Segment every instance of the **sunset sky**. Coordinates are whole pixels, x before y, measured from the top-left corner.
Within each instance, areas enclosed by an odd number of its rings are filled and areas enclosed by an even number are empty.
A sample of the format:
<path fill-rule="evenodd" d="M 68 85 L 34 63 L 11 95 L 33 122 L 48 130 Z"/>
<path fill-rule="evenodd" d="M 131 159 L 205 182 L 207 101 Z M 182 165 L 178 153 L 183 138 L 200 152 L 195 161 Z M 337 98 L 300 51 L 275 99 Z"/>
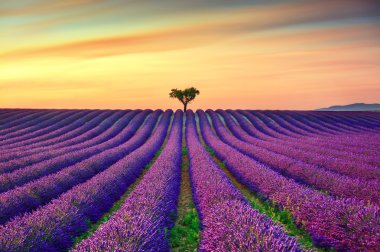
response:
<path fill-rule="evenodd" d="M 380 0 L 331 0 L 311 1 L 283 0 L 279 1 L 263 0 L 163 0 L 159 1 L 147 0 L 22 0 L 0 1 L 0 107 L 13 108 L 181 108 L 180 103 L 169 98 L 170 89 L 194 86 L 202 93 L 189 107 L 193 109 L 201 108 L 300 109 L 309 109 L 357 102 L 380 103 Z"/>

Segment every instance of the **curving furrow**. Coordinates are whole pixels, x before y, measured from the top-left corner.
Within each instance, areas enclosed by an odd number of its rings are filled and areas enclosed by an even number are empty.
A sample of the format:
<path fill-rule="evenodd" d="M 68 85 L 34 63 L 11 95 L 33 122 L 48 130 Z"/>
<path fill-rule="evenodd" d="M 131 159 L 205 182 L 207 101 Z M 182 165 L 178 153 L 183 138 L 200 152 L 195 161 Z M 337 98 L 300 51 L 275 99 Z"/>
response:
<path fill-rule="evenodd" d="M 47 158 L 45 157 L 47 151 L 51 156 L 55 155 L 64 154 L 70 152 L 87 148 L 100 144 L 107 141 L 111 139 L 121 132 L 127 126 L 134 116 L 140 112 L 140 110 L 136 110 L 130 112 L 118 120 L 111 126 L 107 119 L 99 124 L 105 124 L 108 128 L 101 134 L 89 140 L 78 143 L 72 144 L 68 143 L 60 148 L 47 148 L 45 147 L 33 150 L 28 152 L 23 155 L 22 156 L 23 152 L 14 153 L 8 156 L 9 160 L 8 163 L 14 166 L 25 166 L 25 164 L 30 165 L 39 161 L 42 161 Z M 0 169 L 5 166 L 1 163 L 0 163 Z M 16 159 L 18 160 L 11 160 Z"/>
<path fill-rule="evenodd" d="M 188 111 L 186 125 L 186 138 L 189 154 L 189 160 L 190 164 L 189 168 L 193 194 L 195 203 L 201 220 L 202 228 L 200 239 L 199 251 L 302 251 L 295 238 L 287 236 L 280 226 L 274 223 L 268 218 L 252 208 L 245 200 L 241 193 L 233 186 L 225 174 L 217 167 L 212 158 L 204 148 L 199 140 L 193 112 Z"/>
<path fill-rule="evenodd" d="M 170 251 L 169 241 L 165 230 L 173 225 L 179 192 L 181 175 L 181 153 L 182 130 L 182 111 L 177 111 L 174 116 L 172 127 L 167 143 L 162 152 L 141 181 L 128 197 L 119 210 L 91 236 L 87 239 L 81 242 L 74 251 L 110 251 L 114 250 L 121 251 Z"/>
<path fill-rule="evenodd" d="M 145 144 L 128 155 L 122 155 L 120 160 L 105 170 L 84 183 L 78 185 L 51 202 L 47 205 L 40 208 L 33 212 L 17 217 L 5 225 L 0 226 L 0 246 L 3 250 L 10 251 L 64 251 L 73 244 L 73 238 L 86 230 L 90 221 L 96 221 L 103 213 L 109 209 L 112 205 L 135 180 L 141 173 L 145 166 L 151 160 L 162 144 L 164 140 L 172 111 L 167 111 L 161 119 L 158 126 L 152 135 Z"/>
<path fill-rule="evenodd" d="M 250 189 L 261 204 L 259 208 L 276 221 L 285 213 L 288 222 L 292 217 L 302 232 L 309 233 L 315 246 L 340 251 L 377 251 L 380 245 L 380 113 L 362 112 L 209 110 L 196 112 L 188 111 L 185 130 L 190 164 L 189 173 L 193 198 L 201 223 L 198 251 L 303 251 L 296 239 L 286 234 L 281 226 L 251 207 L 246 194 Z M 181 175 L 183 112 L 176 111 L 171 129 L 172 111 L 130 110 L 76 110 L 0 109 L 0 251 L 66 251 L 81 237 L 94 233 L 77 245 L 74 251 L 170 251 L 168 228 L 173 226 L 176 215 Z M 213 156 L 224 165 L 221 170 L 214 162 Z M 228 175 L 247 198 L 232 184 Z M 292 233 L 290 225 L 286 224 L 286 231 Z M 153 163 L 149 170 L 143 171 L 149 163 Z M 278 210 L 274 218 L 269 212 Z M 126 199 L 116 211 L 122 199 Z M 158 151 L 164 143 L 163 152 Z M 201 125 L 197 133 L 197 122 Z M 105 220 L 95 232 L 96 227 Z"/>
<path fill-rule="evenodd" d="M 106 169 L 111 165 L 115 163 L 126 155 L 132 152 L 143 144 L 151 133 L 161 112 L 157 110 L 148 120 L 132 139 L 118 148 L 111 149 L 76 164 L 56 173 L 49 175 L 33 181 L 25 185 L 0 194 L 0 208 L 5 216 L 1 216 L 0 223 L 4 223 L 14 216 L 24 212 L 32 210 L 39 206 L 48 202 L 74 186 L 85 181 L 100 172 Z"/>
<path fill-rule="evenodd" d="M 292 139 L 296 138 L 303 139 L 310 139 L 324 137 L 319 134 L 315 135 L 308 134 L 310 135 L 304 135 L 300 136 L 294 135 L 294 129 L 297 128 L 296 126 L 291 124 L 285 120 L 285 119 L 280 116 L 275 114 L 274 112 L 256 111 L 250 111 L 252 115 L 256 115 L 257 116 L 266 123 L 269 128 L 270 125 L 272 129 L 280 133 L 282 132 L 286 132 L 287 134 L 287 138 L 283 137 L 281 138 L 286 139 Z M 264 118 L 267 117 L 269 118 Z"/>
<path fill-rule="evenodd" d="M 301 117 L 299 117 L 299 120 L 304 119 L 302 120 L 308 121 L 308 120 L 317 118 L 317 114 L 318 115 L 315 111 L 305 111 L 301 113 Z M 366 128 L 374 129 L 375 130 L 379 128 L 380 124 L 379 124 L 380 122 L 372 121 L 370 123 Z M 366 116 L 362 116 L 366 114 L 363 112 L 352 112 L 353 114 L 351 115 L 357 118 L 361 118 L 366 119 Z M 317 120 L 318 123 L 323 123 L 321 124 L 325 125 L 327 124 L 323 122 L 324 117 L 322 116 L 318 117 L 323 120 L 321 120 Z M 295 112 L 291 114 L 298 114 L 298 112 Z M 334 123 L 334 119 L 329 122 Z M 320 125 L 316 124 L 314 125 L 318 126 Z M 302 116 L 305 115 L 305 117 Z M 365 129 L 366 131 L 368 130 L 366 129 Z M 330 125 L 332 125 L 331 123 Z"/>
<path fill-rule="evenodd" d="M 63 150 L 64 151 L 57 151 L 52 147 L 49 149 L 40 150 L 34 155 L 27 155 L 31 153 L 26 153 L 22 156 L 22 152 L 18 152 L 2 155 L 2 159 L 9 160 L 4 162 L 0 162 L 0 173 L 7 173 L 12 172 L 27 166 L 35 164 L 37 165 L 36 163 L 57 157 L 57 158 L 63 154 L 69 154 Z M 89 129 L 96 128 L 99 124 L 99 119 L 102 121 L 106 118 L 97 118 L 98 120 L 91 121 L 91 123 L 87 124 L 85 128 L 91 128 Z M 79 136 L 73 139 L 81 138 Z M 71 146 L 70 142 L 67 146 Z M 85 151 L 84 149 L 80 151 Z M 80 155 L 79 153 L 76 155 Z"/>
<path fill-rule="evenodd" d="M 63 134 L 69 132 L 71 133 L 80 130 L 77 128 L 85 125 L 88 125 L 88 122 L 95 119 L 96 118 L 104 117 L 104 112 L 100 111 L 92 111 L 86 115 L 81 118 L 77 120 L 73 124 L 58 131 L 59 132 L 63 132 Z M 16 151 L 26 151 L 32 149 L 32 146 L 25 146 L 23 147 L 15 148 L 11 150 L 0 150 L 1 153 L 5 154 L 10 153 Z M 51 138 L 50 140 L 40 141 L 43 142 L 48 141 L 52 141 Z M 42 144 L 40 143 L 39 143 L 37 140 L 37 144 Z"/>
<path fill-rule="evenodd" d="M 368 148 L 359 147 L 361 148 L 347 148 L 344 144 L 341 149 L 341 143 L 339 143 L 339 140 L 343 142 L 342 138 L 331 143 L 331 137 L 328 139 L 317 139 L 317 141 L 309 142 L 310 138 L 304 138 L 299 140 L 295 139 L 283 139 L 277 136 L 278 138 L 268 137 L 260 133 L 260 127 L 266 127 L 258 125 L 254 118 L 247 114 L 243 112 L 242 114 L 248 116 L 246 117 L 254 123 L 249 125 L 245 119 L 238 119 L 241 114 L 234 111 L 228 110 L 237 119 L 244 129 L 251 135 L 258 138 L 269 141 L 275 141 L 279 143 L 283 143 L 288 146 L 298 149 L 312 151 L 313 153 L 324 152 L 323 155 L 335 155 L 336 157 L 343 156 L 347 157 L 347 155 L 354 156 L 353 160 L 357 160 L 356 156 L 362 155 L 364 159 L 364 162 L 374 165 L 378 164 L 378 155 L 372 155 L 366 152 Z M 349 135 L 351 139 L 353 135 Z M 343 136 L 347 138 L 347 135 Z"/>
<path fill-rule="evenodd" d="M 378 205 L 380 202 L 380 192 L 376 189 L 380 187 L 380 182 L 371 182 L 364 180 L 354 179 L 324 170 L 314 165 L 310 165 L 289 157 L 270 151 L 270 149 L 265 149 L 254 144 L 250 144 L 241 140 L 230 134 L 224 126 L 215 112 L 208 110 L 207 113 L 211 115 L 213 126 L 217 134 L 223 142 L 233 147 L 242 153 L 247 155 L 275 170 L 298 181 L 315 187 L 319 189 L 324 190 L 333 195 L 340 197 L 349 198 L 354 197 L 361 200 L 367 200 Z M 232 132 L 238 132 L 239 130 L 237 125 L 233 126 L 230 121 L 228 125 Z M 203 114 L 203 112 L 199 110 L 198 114 Z M 205 118 L 204 114 L 201 119 Z"/>
<path fill-rule="evenodd" d="M 309 120 L 313 120 L 316 123 L 322 126 L 327 128 L 331 128 L 338 132 L 346 133 L 350 133 L 359 132 L 359 130 L 357 129 L 355 129 L 344 124 L 339 122 L 340 121 L 335 120 L 328 116 L 324 114 L 319 111 L 315 111 L 317 112 L 309 112 L 310 117 L 308 117 Z"/>
<path fill-rule="evenodd" d="M 289 112 L 287 115 L 286 112 L 280 111 L 276 111 L 278 112 L 274 112 L 277 116 L 276 121 L 281 121 L 286 123 L 286 127 L 300 128 L 312 130 L 313 131 L 317 133 L 309 136 L 311 137 L 309 138 L 318 137 L 330 137 L 333 135 L 338 135 L 344 132 L 341 128 L 339 128 L 335 131 L 331 131 L 331 129 L 327 127 L 323 127 L 323 123 L 322 125 L 316 124 L 307 120 L 306 121 L 306 117 L 302 117 L 302 120 L 301 120 L 295 116 L 296 112 Z"/>
<path fill-rule="evenodd" d="M 335 150 L 344 151 L 350 151 L 356 153 L 360 153 L 366 155 L 372 155 L 367 153 L 367 151 L 363 151 L 361 147 L 354 147 L 348 146 L 344 143 L 342 143 L 344 139 L 340 138 L 341 139 L 335 141 L 331 140 L 333 137 L 321 139 L 322 138 L 303 138 L 302 141 L 296 141 L 295 138 L 282 138 L 281 134 L 277 133 L 272 129 L 271 135 L 275 136 L 276 141 L 288 140 L 288 142 L 292 140 L 296 142 L 302 143 L 302 145 L 306 147 L 315 148 L 316 146 L 331 150 L 333 153 Z M 266 127 L 261 125 L 257 122 L 257 118 L 246 112 L 240 111 L 244 116 L 249 119 L 254 127 L 260 129 L 260 127 Z M 269 139 L 261 135 L 261 139 L 267 139 L 268 141 L 273 140 L 273 138 Z M 341 136 L 344 138 L 347 137 L 347 134 Z M 273 124 L 271 128 L 276 128 Z M 369 147 L 367 143 L 366 147 Z M 353 135 L 349 135 L 350 137 Z"/>
<path fill-rule="evenodd" d="M 52 112 L 55 110 L 47 109 L 43 110 L 37 109 L 35 110 L 24 110 L 19 112 L 21 113 L 18 113 L 10 120 L 5 121 L 4 124 L 0 125 L 0 134 L 4 129 L 7 130 L 10 128 L 17 126 L 24 126 L 21 124 L 28 123 L 35 118 L 43 115 L 50 112 Z"/>
<path fill-rule="evenodd" d="M 94 112 L 89 114 L 78 120 L 72 125 L 63 129 L 56 133 L 59 135 L 52 138 L 44 140 L 40 142 L 37 141 L 28 145 L 12 149 L 7 152 L 2 154 L 8 159 L 8 156 L 21 155 L 17 153 L 28 154 L 37 152 L 41 152 L 47 150 L 57 148 L 60 146 L 67 146 L 72 144 L 72 140 L 76 139 L 80 139 L 80 137 L 95 128 L 101 123 L 110 115 L 109 112 Z"/>
<path fill-rule="evenodd" d="M 282 113 L 278 112 L 279 115 L 283 114 L 288 120 L 289 121 L 295 121 L 299 124 L 304 126 L 305 127 L 315 130 L 321 134 L 322 135 L 332 136 L 330 135 L 332 134 L 336 134 L 342 131 L 340 128 L 335 128 L 321 122 L 317 123 L 315 119 L 311 117 L 310 113 L 309 113 L 302 111 L 296 111 L 292 112 L 288 111 L 283 111 Z"/>
<path fill-rule="evenodd" d="M 219 111 L 224 117 L 228 126 L 239 139 L 252 144 L 265 150 L 277 153 L 292 158 L 296 159 L 304 163 L 315 166 L 318 168 L 331 171 L 340 174 L 354 178 L 362 178 L 380 181 L 380 170 L 376 167 L 361 161 L 361 159 L 356 156 L 350 158 L 350 153 L 344 153 L 340 158 L 332 155 L 328 150 L 327 152 L 322 149 L 319 149 L 315 147 L 310 149 L 302 145 L 303 141 L 301 139 L 296 145 L 294 141 L 262 141 L 251 136 L 242 130 L 239 129 L 231 120 L 227 113 Z M 249 126 L 244 124 L 244 120 L 235 114 L 237 120 L 244 129 L 249 129 Z"/>
<path fill-rule="evenodd" d="M 40 124 L 44 122 L 45 120 L 49 120 L 51 117 L 56 115 L 62 112 L 63 111 L 57 110 L 49 110 L 45 111 L 39 111 L 33 114 L 32 114 L 11 122 L 5 126 L 5 128 L 1 129 L 0 132 L 0 136 L 4 136 L 7 134 L 12 134 L 17 131 L 20 131 L 25 129 L 29 129 L 34 127 L 38 128 Z"/>
<path fill-rule="evenodd" d="M 288 117 L 284 116 L 279 110 L 278 115 L 280 118 L 280 120 L 287 121 L 289 123 L 289 127 L 299 127 L 303 125 L 305 127 L 307 126 L 303 123 L 295 123 L 295 121 L 296 120 L 291 120 L 290 117 Z M 354 129 L 351 129 L 352 132 L 361 132 Z M 341 131 L 341 130 L 337 132 L 338 134 L 343 131 Z M 294 123 L 296 124 L 294 126 L 292 125 Z M 318 137 L 319 137 L 319 135 L 315 135 Z"/>
<path fill-rule="evenodd" d="M 283 138 L 302 138 L 303 136 L 294 132 L 290 131 L 286 128 L 284 128 L 278 125 L 276 121 L 262 113 L 261 111 L 248 111 L 246 116 L 250 119 L 252 118 L 253 119 L 257 122 L 259 120 L 266 126 L 273 136 L 273 133 L 276 137 Z M 250 115 L 250 117 L 247 116 Z"/>
<path fill-rule="evenodd" d="M 8 125 L 14 121 L 26 116 L 30 115 L 37 112 L 39 110 L 27 109 L 4 109 L 1 111 L 5 111 L 7 112 L 2 112 L 0 116 L 1 116 L 0 123 L 0 130 L 5 128 Z"/>
<path fill-rule="evenodd" d="M 302 138 L 303 145 L 304 144 L 323 146 L 332 150 L 336 149 L 349 151 L 350 150 L 356 153 L 368 154 L 369 155 L 373 154 L 378 155 L 378 150 L 380 147 L 380 136 L 379 132 L 373 132 L 369 133 L 368 128 L 367 129 L 350 134 L 344 133 L 338 133 L 334 135 L 327 136 L 317 135 L 312 137 Z M 253 119 L 251 114 L 249 117 L 246 112 L 245 115 L 251 120 Z M 379 129 L 380 124 L 376 125 Z M 284 112 L 277 112 L 282 114 Z"/>
<path fill-rule="evenodd" d="M 362 113 L 366 116 L 366 118 L 370 120 L 377 125 L 379 125 L 380 121 L 380 116 L 378 112 L 376 112 L 370 111 L 372 112 L 367 111 Z"/>
<path fill-rule="evenodd" d="M 11 134 L 6 135 L 4 140 L 1 141 L 2 145 L 2 148 L 11 146 L 14 144 L 35 138 L 49 133 L 53 131 L 62 127 L 66 127 L 69 124 L 80 118 L 87 113 L 85 111 L 81 111 L 77 112 L 71 111 L 60 113 L 60 114 L 54 117 L 49 120 L 45 121 L 45 127 L 41 127 L 39 130 L 33 129 L 25 129 L 25 132 L 21 133 L 22 132 L 15 132 L 13 137 L 9 135 Z"/>
<path fill-rule="evenodd" d="M 7 147 L 8 151 L 8 152 L 13 151 L 29 149 L 35 148 L 42 145 L 47 144 L 43 141 L 48 141 L 50 142 L 56 140 L 56 139 L 48 135 L 49 136 L 45 136 L 44 135 L 28 140 L 21 143 L 16 143 Z M 102 121 L 113 115 L 115 113 L 112 111 L 104 111 L 106 112 L 102 112 L 102 116 L 100 116 L 104 119 Z M 89 129 L 86 129 L 88 130 L 84 133 L 87 134 L 88 134 Z M 99 122 L 94 126 L 91 128 L 96 127 Z M 92 124 L 94 120 L 92 120 Z"/>
<path fill-rule="evenodd" d="M 283 117 L 280 113 L 276 113 L 271 111 L 261 111 L 263 112 L 258 112 L 271 119 L 273 125 L 278 125 L 278 128 L 281 128 L 281 130 L 286 132 L 288 135 L 292 135 L 296 134 L 295 136 L 296 138 L 311 137 L 316 135 L 316 134 L 320 135 L 314 130 L 310 130 L 305 127 L 300 126 L 300 124 L 297 124 L 293 122 L 291 123 L 289 122 L 285 119 Z"/>
<path fill-rule="evenodd" d="M 361 130 L 356 131 L 356 133 L 363 134 L 363 133 L 369 136 L 369 137 L 374 134 L 378 135 L 378 133 L 380 133 L 377 129 L 379 129 L 380 125 L 380 123 L 377 123 L 377 125 L 371 125 L 361 129 Z M 337 134 L 337 136 L 329 136 L 332 137 L 338 137 L 346 135 L 347 134 Z M 358 118 L 360 114 L 356 114 L 354 115 Z M 305 120 L 308 118 L 304 116 L 302 119 Z M 294 112 L 290 114 L 297 114 Z M 280 114 L 282 114 L 281 111 Z M 346 133 L 348 132 L 343 132 Z M 356 142 L 355 144 L 357 144 Z"/>
<path fill-rule="evenodd" d="M 126 113 L 123 111 L 114 111 L 116 112 L 111 112 L 103 121 L 98 124 L 93 128 L 80 136 L 80 137 L 82 141 L 86 141 L 95 137 L 101 134 L 110 127 L 124 115 Z M 47 132 L 47 134 L 41 135 L 36 138 L 31 139 L 28 141 L 23 141 L 22 143 L 15 145 L 13 145 L 11 151 L 18 148 L 22 148 L 35 149 L 39 147 L 37 146 L 42 146 L 44 140 L 52 140 L 54 139 L 54 135 L 56 135 L 56 132 Z M 52 146 L 48 146 L 50 150 Z M 72 138 L 71 141 L 73 140 Z"/>
<path fill-rule="evenodd" d="M 303 226 L 310 234 L 313 241 L 317 246 L 332 247 L 341 251 L 352 251 L 375 250 L 380 246 L 380 242 L 378 238 L 380 231 L 380 210 L 378 206 L 367 205 L 363 202 L 351 199 L 337 199 L 306 187 L 297 183 L 293 180 L 285 178 L 276 172 L 239 152 L 230 146 L 217 139 L 210 127 L 206 119 L 201 121 L 201 131 L 206 143 L 213 149 L 218 157 L 225 162 L 226 166 L 239 181 L 247 186 L 252 190 L 260 193 L 279 206 L 287 209 L 292 215 L 297 224 Z"/>
<path fill-rule="evenodd" d="M 61 137 L 64 136 L 68 137 L 71 133 L 76 132 L 82 128 L 82 127 L 91 125 L 94 127 L 97 125 L 92 125 L 92 121 L 90 120 L 96 119 L 94 118 L 99 117 L 103 114 L 99 111 L 94 111 L 87 114 L 81 118 L 75 121 L 74 123 L 67 127 L 63 127 L 62 129 L 58 130 L 57 129 L 57 134 L 61 136 Z M 43 149 L 32 148 L 29 146 L 25 146 L 25 148 L 21 147 L 6 151 L 7 150 L 0 151 L 0 162 L 6 162 L 10 160 L 18 158 L 29 155 L 29 154 L 38 153 L 45 150 L 42 148 Z M 42 141 L 43 142 L 52 141 L 51 138 L 50 140 Z M 54 145 L 49 145 L 50 148 Z"/>
<path fill-rule="evenodd" d="M 344 121 L 351 125 L 353 125 L 361 129 L 373 131 L 370 129 L 375 129 L 374 132 L 379 126 L 379 124 L 370 120 L 369 120 L 364 117 L 359 116 L 362 115 L 362 112 L 344 111 L 342 112 L 333 114 L 336 115 L 334 116 L 340 118 Z"/>
<path fill-rule="evenodd" d="M 124 143 L 131 139 L 131 144 L 133 147 L 135 141 L 141 142 L 142 140 L 139 138 L 130 139 L 136 132 L 150 111 L 146 111 L 136 118 L 135 123 L 133 123 L 128 127 L 124 128 L 120 134 L 109 140 L 101 144 L 73 152 L 51 157 L 50 154 L 44 157 L 44 161 L 35 164 L 13 172 L 0 175 L 1 192 L 4 192 L 17 186 L 19 186 L 33 180 L 59 171 L 69 166 L 74 166 L 78 163 L 83 162 L 81 163 L 91 162 L 91 160 L 97 160 L 98 156 L 107 156 L 105 160 L 111 159 L 118 156 L 120 152 L 123 153 L 124 149 Z M 135 136 L 140 136 L 141 134 L 143 139 L 150 133 L 149 128 L 147 130 L 138 132 Z M 150 121 L 157 120 L 160 112 L 158 110 L 150 119 Z M 108 157 L 107 152 L 113 152 Z"/>

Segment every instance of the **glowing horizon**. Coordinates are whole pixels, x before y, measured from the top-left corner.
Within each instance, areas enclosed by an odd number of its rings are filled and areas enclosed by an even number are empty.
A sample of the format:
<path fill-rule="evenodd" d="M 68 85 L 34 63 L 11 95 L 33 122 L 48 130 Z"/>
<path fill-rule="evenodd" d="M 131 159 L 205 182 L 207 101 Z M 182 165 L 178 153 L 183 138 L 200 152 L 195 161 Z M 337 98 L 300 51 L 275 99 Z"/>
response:
<path fill-rule="evenodd" d="M 380 3 L 370 0 L 299 1 L 295 0 L 279 1 L 216 0 L 204 1 L 164 0 L 159 2 L 114 0 L 105 1 L 93 0 L 74 0 L 58 1 L 36 0 L 16 0 L 0 4 L 0 108 L 101 108 L 105 109 L 142 108 L 182 108 L 178 101 L 169 98 L 170 89 L 194 86 L 202 92 L 188 108 L 193 109 L 239 108 L 256 109 L 295 109 L 304 110 L 359 102 L 380 103 Z"/>

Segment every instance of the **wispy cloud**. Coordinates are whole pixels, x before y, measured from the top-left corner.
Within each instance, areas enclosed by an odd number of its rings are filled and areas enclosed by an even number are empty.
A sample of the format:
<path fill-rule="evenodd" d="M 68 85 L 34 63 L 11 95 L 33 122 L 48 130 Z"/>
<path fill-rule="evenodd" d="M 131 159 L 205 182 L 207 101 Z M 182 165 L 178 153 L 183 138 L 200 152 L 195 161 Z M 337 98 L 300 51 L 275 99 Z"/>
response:
<path fill-rule="evenodd" d="M 71 41 L 53 45 L 35 46 L 31 48 L 18 48 L 1 54 L 1 58 L 45 57 L 77 57 L 82 58 L 107 56 L 120 54 L 162 51 L 194 47 L 220 40 L 261 31 L 268 31 L 294 28 L 312 30 L 318 33 L 325 30 L 323 37 L 336 37 L 329 26 L 323 28 L 323 24 L 318 25 L 319 22 L 335 21 L 350 18 L 371 17 L 373 22 L 377 21 L 373 17 L 375 10 L 358 6 L 356 1 L 347 1 L 353 5 L 337 13 L 340 1 L 333 1 L 327 6 L 321 3 L 284 4 L 256 6 L 248 8 L 212 12 L 207 15 L 203 13 L 197 14 L 193 18 L 199 18 L 200 22 L 196 20 L 183 22 L 181 26 L 174 24 L 145 31 L 141 33 L 123 34 L 121 29 L 119 35 L 115 36 L 86 39 L 76 37 Z M 349 32 L 351 26 L 353 31 L 358 24 L 348 24 L 342 23 L 329 24 L 333 28 L 337 26 L 349 26 L 343 32 Z M 380 38 L 380 30 L 378 26 L 372 29 L 372 33 L 365 35 Z M 90 0 L 76 2 L 77 5 L 88 4 Z M 64 5 L 71 6 L 75 0 Z M 65 22 L 65 19 L 60 19 L 56 22 Z M 293 35 L 297 37 L 297 29 Z M 362 24 L 358 23 L 367 27 L 367 23 Z M 289 39 L 285 35 L 283 39 Z"/>
<path fill-rule="evenodd" d="M 38 89 L 42 95 L 38 100 L 44 101 L 43 97 L 61 90 L 62 94 L 75 93 L 84 100 L 76 100 L 78 107 L 85 100 L 93 106 L 104 107 L 112 100 L 122 103 L 121 90 L 130 90 L 136 85 L 142 88 L 131 91 L 137 104 L 145 94 L 153 97 L 152 104 L 166 104 L 166 100 L 159 98 L 162 88 L 168 88 L 173 84 L 184 80 L 199 81 L 204 94 L 211 102 L 212 90 L 218 87 L 218 96 L 231 103 L 221 105 L 238 107 L 247 105 L 246 95 L 250 94 L 263 106 L 270 107 L 270 94 L 275 95 L 283 108 L 287 105 L 296 107 L 296 101 L 287 104 L 285 96 L 293 97 L 292 92 L 317 96 L 321 102 L 334 84 L 334 91 L 347 94 L 348 99 L 353 99 L 353 92 L 348 92 L 347 82 L 351 85 L 363 85 L 363 93 L 369 99 L 374 99 L 375 77 L 380 70 L 380 3 L 374 0 L 338 0 L 308 1 L 298 0 L 280 1 L 216 0 L 204 1 L 164 0 L 160 1 L 134 0 L 77 0 L 59 1 L 37 0 L 18 0 L 0 4 L 0 87 L 9 99 L 5 105 L 16 103 L 18 95 L 22 89 L 22 99 L 28 100 L 28 89 L 32 105 Z M 306 104 L 310 107 L 317 107 L 318 98 L 307 100 L 299 98 L 298 104 Z M 109 98 L 99 105 L 95 104 L 105 89 Z M 236 88 L 236 98 L 229 98 L 231 80 Z M 85 90 L 90 90 L 91 98 L 84 98 Z M 63 95 L 56 98 L 67 102 Z M 207 107 L 206 103 L 198 103 Z"/>
<path fill-rule="evenodd" d="M 15 6 L 10 5 L 6 6 L 2 5 L 0 9 L 0 14 L 2 17 L 11 16 L 28 16 L 46 14 L 50 14 L 53 12 L 62 12 L 71 9 L 79 8 L 84 7 L 89 7 L 97 3 L 101 3 L 101 0 L 72 0 L 58 1 L 38 0 L 33 1 L 14 1 L 20 3 Z"/>

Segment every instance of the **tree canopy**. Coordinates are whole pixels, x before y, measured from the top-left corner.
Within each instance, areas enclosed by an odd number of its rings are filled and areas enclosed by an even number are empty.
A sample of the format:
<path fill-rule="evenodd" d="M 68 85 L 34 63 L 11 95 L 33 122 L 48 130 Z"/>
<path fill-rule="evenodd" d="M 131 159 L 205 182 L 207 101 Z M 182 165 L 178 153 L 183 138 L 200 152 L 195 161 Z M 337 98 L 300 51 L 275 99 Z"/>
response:
<path fill-rule="evenodd" d="M 194 100 L 196 96 L 200 94 L 200 91 L 193 87 L 182 90 L 176 89 L 172 89 L 169 95 L 172 98 L 177 98 L 184 106 L 184 112 L 186 112 L 187 106 L 187 104 Z"/>

